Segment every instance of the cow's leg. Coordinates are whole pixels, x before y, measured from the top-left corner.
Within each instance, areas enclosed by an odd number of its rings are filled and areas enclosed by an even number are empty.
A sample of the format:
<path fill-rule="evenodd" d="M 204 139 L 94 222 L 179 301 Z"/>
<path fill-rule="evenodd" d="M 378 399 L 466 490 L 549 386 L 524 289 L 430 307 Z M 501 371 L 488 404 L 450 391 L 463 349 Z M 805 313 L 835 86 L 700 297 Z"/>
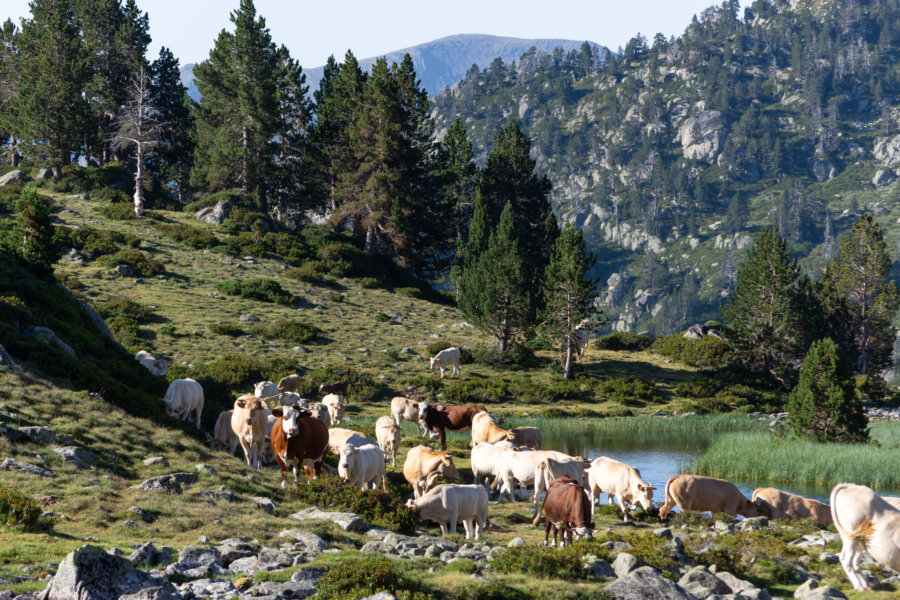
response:
<path fill-rule="evenodd" d="M 447 523 L 442 521 L 438 523 L 440 527 L 442 532 L 442 535 L 446 536 L 448 534 L 448 530 Z"/>
<path fill-rule="evenodd" d="M 843 545 L 839 557 L 842 566 L 848 578 L 853 586 L 855 590 L 866 590 L 869 586 L 859 571 L 860 550 L 858 541 L 842 536 Z"/>
<path fill-rule="evenodd" d="M 440 372 L 440 378 L 443 379 L 443 377 L 444 379 L 445 369 L 442 365 L 440 368 L 439 366 Z"/>
<path fill-rule="evenodd" d="M 243 439 L 240 439 L 240 444 L 245 456 L 245 463 L 252 468 L 250 447 L 245 443 Z"/>
<path fill-rule="evenodd" d="M 446 429 L 442 427 L 438 429 L 440 438 L 440 442 L 442 451 L 446 451 Z"/>
<path fill-rule="evenodd" d="M 621 494 L 617 494 L 616 497 L 617 498 L 619 507 L 622 509 L 624 517 L 624 522 L 628 522 L 628 513 L 623 499 Z"/>
<path fill-rule="evenodd" d="M 466 540 L 470 540 L 470 537 L 474 536 L 474 519 L 470 518 L 471 519 L 463 519 L 462 522 L 464 527 Z"/>

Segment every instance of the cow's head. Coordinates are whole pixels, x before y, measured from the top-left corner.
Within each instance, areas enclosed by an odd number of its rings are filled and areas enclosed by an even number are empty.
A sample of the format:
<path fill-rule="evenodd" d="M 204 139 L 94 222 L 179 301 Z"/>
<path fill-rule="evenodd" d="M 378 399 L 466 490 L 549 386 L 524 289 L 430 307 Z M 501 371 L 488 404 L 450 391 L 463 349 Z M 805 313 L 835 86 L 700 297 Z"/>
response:
<path fill-rule="evenodd" d="M 590 522 L 588 527 L 577 527 L 574 529 L 575 533 L 575 540 L 583 539 L 587 539 L 592 540 L 592 530 L 594 527 L 594 523 Z"/>
<path fill-rule="evenodd" d="M 757 509 L 760 515 L 769 518 L 773 518 L 774 512 L 775 514 L 774 508 L 769 502 L 763 499 L 758 497 L 753 502 Z"/>
<path fill-rule="evenodd" d="M 272 415 L 282 420 L 282 428 L 285 435 L 289 439 L 298 435 L 299 433 L 298 419 L 302 416 L 302 412 L 294 405 L 284 405 L 280 407 L 276 407 L 271 410 Z"/>
<path fill-rule="evenodd" d="M 268 409 L 266 403 L 262 400 L 254 396 L 249 395 L 245 395 L 235 400 L 235 410 L 242 409 L 245 413 L 244 422 L 250 426 L 258 416 L 258 411 L 264 410 Z"/>
<path fill-rule="evenodd" d="M 426 413 L 429 407 L 429 403 L 425 402 L 421 402 L 423 403 L 419 403 L 418 410 L 418 415 L 420 420 L 425 418 Z"/>
<path fill-rule="evenodd" d="M 446 478 L 461 479 L 461 478 L 453 462 L 452 455 L 448 452 L 446 452 L 441 455 L 441 459 L 437 471 Z"/>
<path fill-rule="evenodd" d="M 343 477 L 347 477 L 349 472 L 349 464 L 352 456 L 359 454 L 360 450 L 359 448 L 346 443 L 340 448 L 338 465 L 339 471 L 339 475 Z"/>
<path fill-rule="evenodd" d="M 437 357 L 431 357 L 430 360 L 430 371 L 434 371 L 433 370 Z"/>
<path fill-rule="evenodd" d="M 637 484 L 638 493 L 634 499 L 633 503 L 640 506 L 649 511 L 652 507 L 653 491 L 656 489 L 650 484 Z"/>

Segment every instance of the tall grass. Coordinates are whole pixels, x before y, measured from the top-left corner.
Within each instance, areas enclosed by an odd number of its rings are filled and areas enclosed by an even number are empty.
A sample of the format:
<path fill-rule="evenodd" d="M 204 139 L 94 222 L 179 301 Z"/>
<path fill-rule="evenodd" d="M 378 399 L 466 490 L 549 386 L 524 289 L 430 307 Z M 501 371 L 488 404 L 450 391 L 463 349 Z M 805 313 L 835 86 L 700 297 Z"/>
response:
<path fill-rule="evenodd" d="M 634 416 L 630 417 L 586 418 L 521 417 L 509 416 L 503 419 L 503 427 L 534 426 L 546 434 L 662 434 L 705 433 L 721 433 L 743 431 L 763 431 L 768 429 L 768 421 L 745 415 L 720 414 L 679 417 Z"/>
<path fill-rule="evenodd" d="M 722 435 L 714 439 L 706 451 L 686 466 L 688 472 L 730 479 L 763 480 L 831 486 L 840 482 L 850 482 L 869 486 L 877 489 L 900 488 L 900 472 L 897 468 L 897 449 L 875 445 L 853 445 L 825 443 L 796 439 L 780 439 L 767 432 L 739 432 Z M 900 432 L 898 427 L 874 426 L 875 438 L 895 440 Z"/>

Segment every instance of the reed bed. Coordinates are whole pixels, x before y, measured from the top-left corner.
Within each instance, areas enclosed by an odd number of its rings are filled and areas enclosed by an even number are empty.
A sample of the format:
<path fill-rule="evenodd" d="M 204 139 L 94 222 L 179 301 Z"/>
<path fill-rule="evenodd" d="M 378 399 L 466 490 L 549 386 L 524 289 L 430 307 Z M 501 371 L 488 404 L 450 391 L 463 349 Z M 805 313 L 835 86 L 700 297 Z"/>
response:
<path fill-rule="evenodd" d="M 720 433 L 746 431 L 768 431 L 768 419 L 730 414 L 716 414 L 679 417 L 639 416 L 626 417 L 584 418 L 523 417 L 511 416 L 504 417 L 503 427 L 533 426 L 540 429 L 543 433 L 553 435 L 584 434 L 674 434 L 701 433 Z"/>

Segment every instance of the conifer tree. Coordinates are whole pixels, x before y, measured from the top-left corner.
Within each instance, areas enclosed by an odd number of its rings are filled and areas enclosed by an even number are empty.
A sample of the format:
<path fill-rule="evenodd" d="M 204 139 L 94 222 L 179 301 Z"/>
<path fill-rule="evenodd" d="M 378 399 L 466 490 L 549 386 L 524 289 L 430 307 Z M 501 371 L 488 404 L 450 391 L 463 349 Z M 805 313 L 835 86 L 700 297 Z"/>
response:
<path fill-rule="evenodd" d="M 477 184 L 478 169 L 474 162 L 474 153 L 463 126 L 461 119 L 456 119 L 438 145 L 435 163 L 435 174 L 440 190 L 437 202 L 441 205 L 440 210 L 447 228 L 443 236 L 458 248 L 465 245 L 466 233 L 472 217 L 474 197 Z"/>
<path fill-rule="evenodd" d="M 192 165 L 196 140 L 194 119 L 191 108 L 191 102 L 186 89 L 180 78 L 179 61 L 167 47 L 161 47 L 159 56 L 150 66 L 150 85 L 151 105 L 156 112 L 158 121 L 167 125 L 161 132 L 159 145 L 153 155 L 148 161 L 157 188 L 161 188 L 171 182 L 175 185 L 174 191 L 175 197 L 179 202 L 185 202 L 189 191 L 189 176 Z"/>
<path fill-rule="evenodd" d="M 17 62 L 18 56 L 17 37 L 17 28 L 11 19 L 7 19 L 0 27 L 0 147 L 7 148 L 8 161 L 13 167 L 17 166 L 20 157 L 14 133 L 16 116 L 15 103 L 19 76 Z"/>
<path fill-rule="evenodd" d="M 556 241 L 546 273 L 545 294 L 545 321 L 548 332 L 553 339 L 561 340 L 564 355 L 563 370 L 563 378 L 569 380 L 574 377 L 574 363 L 577 344 L 576 327 L 591 314 L 592 293 L 597 282 L 589 277 L 589 273 L 596 262 L 594 255 L 588 253 L 582 233 L 576 230 L 573 224 L 567 222 Z"/>
<path fill-rule="evenodd" d="M 486 250 L 491 229 L 488 223 L 484 205 L 479 191 L 476 188 L 472 219 L 468 234 L 467 244 L 457 248 L 456 261 L 451 273 L 456 289 L 457 298 L 461 312 L 474 314 L 478 300 L 477 291 L 469 282 L 475 277 L 481 255 Z"/>
<path fill-rule="evenodd" d="M 279 117 L 284 131 L 279 137 L 276 145 L 278 166 L 276 198 L 284 205 L 289 204 L 295 205 L 304 190 L 306 175 L 306 146 L 313 109 L 309 98 L 306 77 L 299 62 L 291 57 L 287 48 L 282 45 L 278 51 L 278 62 L 281 73 L 278 78 L 278 105 Z"/>
<path fill-rule="evenodd" d="M 855 394 L 855 386 L 849 366 L 841 359 L 836 345 L 829 337 L 813 342 L 803 363 L 798 384 L 791 392 L 787 407 L 790 425 L 795 434 L 802 437 L 810 437 L 818 441 L 859 442 L 868 442 L 868 421 L 862 406 Z"/>
<path fill-rule="evenodd" d="M 59 249 L 54 241 L 54 227 L 51 220 L 51 206 L 49 202 L 40 196 L 34 186 L 30 185 L 22 191 L 16 205 L 17 220 L 11 236 L 11 249 L 28 264 L 39 271 L 48 272 L 52 270 L 52 266 L 60 257 Z"/>

